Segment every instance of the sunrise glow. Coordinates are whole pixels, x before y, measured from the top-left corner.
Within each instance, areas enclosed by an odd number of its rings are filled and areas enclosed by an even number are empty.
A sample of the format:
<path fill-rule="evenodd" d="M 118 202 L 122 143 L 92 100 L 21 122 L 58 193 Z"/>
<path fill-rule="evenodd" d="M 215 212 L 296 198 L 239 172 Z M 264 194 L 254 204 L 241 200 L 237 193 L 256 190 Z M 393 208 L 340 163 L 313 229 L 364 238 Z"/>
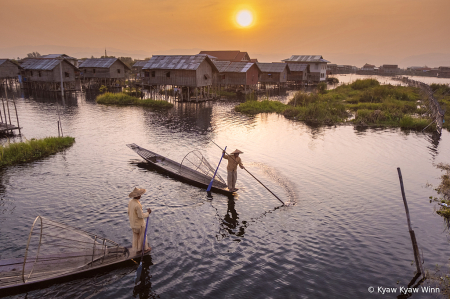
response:
<path fill-rule="evenodd" d="M 251 12 L 248 10 L 242 10 L 238 12 L 236 16 L 236 20 L 239 25 L 243 27 L 247 27 L 252 24 L 253 20 L 253 16 Z"/>

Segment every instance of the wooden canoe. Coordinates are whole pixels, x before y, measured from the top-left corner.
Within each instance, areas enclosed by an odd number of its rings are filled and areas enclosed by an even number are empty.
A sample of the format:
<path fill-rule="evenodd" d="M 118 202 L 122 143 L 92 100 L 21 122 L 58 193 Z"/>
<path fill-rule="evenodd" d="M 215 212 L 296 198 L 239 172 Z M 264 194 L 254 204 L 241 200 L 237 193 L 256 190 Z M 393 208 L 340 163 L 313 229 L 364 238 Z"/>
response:
<path fill-rule="evenodd" d="M 39 256 L 42 265 L 42 260 L 47 261 L 49 272 L 40 272 L 39 275 L 35 276 L 30 279 L 24 279 L 23 271 L 29 271 L 33 266 L 35 260 L 28 260 L 24 266 L 24 258 L 8 259 L 0 260 L 0 297 L 9 296 L 38 289 L 47 287 L 53 284 L 68 281 L 73 279 L 82 278 L 100 271 L 105 271 L 120 267 L 126 264 L 136 264 L 140 262 L 142 255 L 130 254 L 131 248 L 119 247 L 117 252 L 110 252 L 106 258 L 99 258 L 81 267 L 64 271 L 52 271 L 61 263 L 65 261 L 70 264 L 71 258 L 78 258 L 82 253 L 73 253 L 63 256 Z"/>
<path fill-rule="evenodd" d="M 206 190 L 211 180 L 212 176 L 205 175 L 205 174 L 194 169 L 188 167 L 165 157 L 143 148 L 133 143 L 134 144 L 127 144 L 127 146 L 148 162 L 149 166 L 161 173 L 178 180 Z M 229 196 L 233 196 L 234 192 L 229 191 L 226 184 L 215 177 L 211 190 L 213 192 L 223 194 Z"/>

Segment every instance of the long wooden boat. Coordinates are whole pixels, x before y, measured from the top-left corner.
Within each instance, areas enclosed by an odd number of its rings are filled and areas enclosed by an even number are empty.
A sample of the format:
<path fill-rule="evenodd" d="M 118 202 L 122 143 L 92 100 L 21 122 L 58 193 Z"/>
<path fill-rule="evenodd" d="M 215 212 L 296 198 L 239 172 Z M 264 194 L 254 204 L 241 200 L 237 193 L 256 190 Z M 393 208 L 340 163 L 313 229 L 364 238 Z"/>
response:
<path fill-rule="evenodd" d="M 211 180 L 213 172 L 205 173 L 187 166 L 182 163 L 177 162 L 158 154 L 143 148 L 133 143 L 134 144 L 127 144 L 127 146 L 148 162 L 149 166 L 161 173 L 173 178 L 204 189 L 206 190 Z M 215 176 L 211 190 L 213 192 L 223 194 L 229 196 L 233 196 L 234 192 L 229 191 L 223 179 L 218 175 Z"/>
<path fill-rule="evenodd" d="M 32 225 L 27 244 L 24 257 L 11 259 L 0 260 L 0 297 L 8 296 L 50 286 L 50 285 L 78 278 L 84 278 L 102 271 L 110 270 L 127 264 L 132 265 L 140 262 L 142 255 L 137 254 L 129 248 L 120 246 L 115 242 L 81 230 L 38 216 Z"/>

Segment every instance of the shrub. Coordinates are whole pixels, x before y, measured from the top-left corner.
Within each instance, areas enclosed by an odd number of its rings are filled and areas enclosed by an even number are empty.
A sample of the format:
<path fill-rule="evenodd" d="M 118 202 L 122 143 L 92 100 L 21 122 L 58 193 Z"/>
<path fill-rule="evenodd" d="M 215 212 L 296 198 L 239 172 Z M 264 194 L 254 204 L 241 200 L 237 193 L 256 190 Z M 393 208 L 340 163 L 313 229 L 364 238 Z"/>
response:
<path fill-rule="evenodd" d="M 352 89 L 356 90 L 360 90 L 365 89 L 376 86 L 378 86 L 381 84 L 375 79 L 362 79 L 364 80 L 359 79 L 357 80 L 351 84 L 350 85 Z"/>

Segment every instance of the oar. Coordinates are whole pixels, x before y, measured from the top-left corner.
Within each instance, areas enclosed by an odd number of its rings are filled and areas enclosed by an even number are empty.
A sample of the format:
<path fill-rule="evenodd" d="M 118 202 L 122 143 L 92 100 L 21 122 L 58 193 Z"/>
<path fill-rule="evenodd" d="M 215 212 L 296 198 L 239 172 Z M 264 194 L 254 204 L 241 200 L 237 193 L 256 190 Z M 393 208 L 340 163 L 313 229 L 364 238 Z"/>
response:
<path fill-rule="evenodd" d="M 141 280 L 142 268 L 144 256 L 145 248 L 145 244 L 147 232 L 148 223 L 149 219 L 149 217 L 147 217 L 146 227 L 145 232 L 144 239 L 142 247 L 142 255 L 140 263 L 136 272 L 135 280 L 135 284 L 137 284 L 137 282 Z"/>
<path fill-rule="evenodd" d="M 244 170 L 249 174 L 263 186 L 275 197 L 284 205 L 286 204 L 277 196 L 267 187 L 252 174 L 244 167 Z M 213 141 L 214 140 L 208 139 L 212 142 L 224 152 L 236 162 L 236 161 L 232 155 L 228 155 L 228 153 L 226 153 L 224 149 L 223 149 Z"/>
<path fill-rule="evenodd" d="M 207 191 L 207 196 L 210 198 L 212 198 L 211 191 L 210 191 L 212 187 L 214 179 L 216 175 L 218 169 L 220 165 L 224 154 L 222 153 L 220 160 L 216 169 L 214 175 L 211 180 L 208 186 Z M 225 147 L 225 151 L 226 149 L 228 147 Z"/>

